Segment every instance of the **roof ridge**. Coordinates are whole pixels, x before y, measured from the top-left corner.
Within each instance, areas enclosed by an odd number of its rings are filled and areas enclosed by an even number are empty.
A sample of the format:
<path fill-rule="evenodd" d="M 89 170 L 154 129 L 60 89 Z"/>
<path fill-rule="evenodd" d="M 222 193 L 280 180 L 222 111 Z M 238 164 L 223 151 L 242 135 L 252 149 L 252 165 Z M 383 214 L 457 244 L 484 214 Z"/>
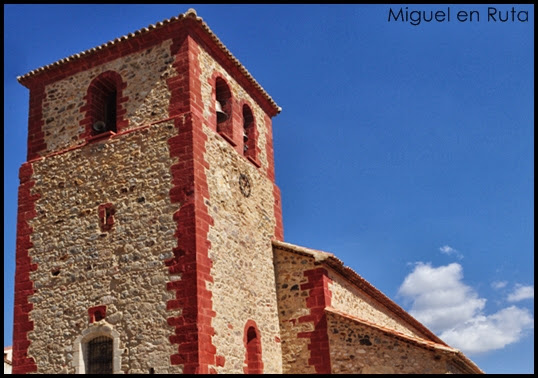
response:
<path fill-rule="evenodd" d="M 96 52 L 128 39 L 148 32 L 151 30 L 160 28 L 172 22 L 174 22 L 187 16 L 192 16 L 197 17 L 196 12 L 191 7 L 185 14 L 181 14 L 155 23 L 139 29 L 125 35 L 110 40 L 95 47 L 84 50 L 78 53 L 73 54 L 49 64 L 40 67 L 30 71 L 23 75 L 17 76 L 17 80 L 20 82 L 25 79 L 52 68 L 82 57 Z"/>
<path fill-rule="evenodd" d="M 209 27 L 205 21 L 199 16 L 194 8 L 189 8 L 186 12 L 144 27 L 122 36 L 97 46 L 69 56 L 44 66 L 35 69 L 23 75 L 17 77 L 17 81 L 22 84 L 22 82 L 31 77 L 54 68 L 72 61 L 77 60 L 124 41 L 163 27 L 168 24 L 189 18 L 195 20 L 216 44 L 255 88 L 261 92 L 263 96 L 273 107 L 276 111 L 276 114 L 280 113 L 282 109 L 272 98 L 243 65 L 231 52 Z"/>
<path fill-rule="evenodd" d="M 333 313 L 334 314 L 356 322 L 364 324 L 364 325 L 392 335 L 395 337 L 411 342 L 422 345 L 424 347 L 428 347 L 454 354 L 458 358 L 466 365 L 466 367 L 472 370 L 476 373 L 485 373 L 479 367 L 462 352 L 458 349 L 447 345 L 421 338 L 422 337 L 411 336 L 390 328 L 378 325 L 372 322 L 353 315 L 348 314 L 333 307 L 326 307 L 325 312 Z"/>
<path fill-rule="evenodd" d="M 344 262 L 331 253 L 313 250 L 308 248 L 296 246 L 296 245 L 275 240 L 272 240 L 273 246 L 295 253 L 313 256 L 317 262 L 325 264 L 333 269 L 359 288 L 361 288 L 368 296 L 382 304 L 389 310 L 399 316 L 409 324 L 421 332 L 428 336 L 434 341 L 440 344 L 448 345 L 424 325 L 372 284 L 348 266 L 344 265 Z M 323 254 L 320 259 L 320 253 Z"/>
<path fill-rule="evenodd" d="M 447 351 L 453 352 L 455 353 L 459 351 L 458 349 L 433 341 L 425 339 L 419 336 L 409 335 L 395 329 L 379 325 L 375 323 L 359 317 L 354 315 L 349 314 L 343 311 L 337 309 L 331 306 L 325 308 L 325 311 L 333 313 L 337 315 L 342 316 L 351 320 L 359 322 L 371 327 L 375 328 L 383 332 L 389 333 L 395 336 L 411 340 L 411 341 Z"/>

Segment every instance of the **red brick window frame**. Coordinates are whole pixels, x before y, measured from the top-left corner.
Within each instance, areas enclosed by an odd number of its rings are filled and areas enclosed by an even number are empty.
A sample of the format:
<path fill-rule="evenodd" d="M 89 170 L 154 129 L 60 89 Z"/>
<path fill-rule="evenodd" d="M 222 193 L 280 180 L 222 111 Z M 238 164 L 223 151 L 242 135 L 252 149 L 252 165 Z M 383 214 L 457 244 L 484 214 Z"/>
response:
<path fill-rule="evenodd" d="M 98 208 L 99 225 L 102 232 L 110 231 L 112 229 L 114 222 L 114 216 L 116 211 L 114 206 L 112 203 L 100 204 Z"/>
<path fill-rule="evenodd" d="M 250 319 L 245 326 L 244 337 L 244 342 L 246 351 L 244 373 L 247 374 L 263 374 L 262 350 L 261 345 L 261 336 L 259 331 L 255 322 Z"/>
<path fill-rule="evenodd" d="M 94 79 L 89 85 L 86 96 L 86 104 L 82 109 L 86 111 L 86 115 L 82 122 L 85 127 L 84 137 L 88 140 L 99 136 L 115 134 L 127 125 L 127 121 L 123 119 L 126 112 L 122 104 L 128 99 L 123 96 L 123 90 L 126 86 L 121 77 L 121 75 L 113 71 L 106 71 Z"/>
<path fill-rule="evenodd" d="M 217 76 L 215 80 L 215 110 L 217 126 L 216 128 L 218 133 L 226 139 L 233 146 L 237 145 L 234 141 L 233 132 L 233 100 L 231 92 L 227 83 L 222 77 Z"/>
<path fill-rule="evenodd" d="M 89 321 L 90 324 L 96 322 L 97 322 L 106 318 L 106 305 L 101 305 L 103 306 L 98 306 L 92 307 L 88 309 Z"/>
<path fill-rule="evenodd" d="M 258 136 L 257 129 L 255 119 L 252 110 L 248 104 L 243 104 L 242 109 L 242 124 L 243 140 L 243 155 L 257 166 L 259 167 L 260 165 L 257 158 L 258 154 L 257 148 L 258 150 L 257 141 Z"/>

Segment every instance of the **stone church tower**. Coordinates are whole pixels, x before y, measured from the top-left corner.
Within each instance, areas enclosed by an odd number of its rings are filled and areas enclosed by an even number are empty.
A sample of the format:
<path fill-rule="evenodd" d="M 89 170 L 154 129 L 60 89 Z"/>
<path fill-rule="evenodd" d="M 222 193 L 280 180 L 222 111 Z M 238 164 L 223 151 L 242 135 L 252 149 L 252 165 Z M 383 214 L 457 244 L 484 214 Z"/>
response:
<path fill-rule="evenodd" d="M 28 161 L 21 166 L 17 231 L 13 356 L 13 373 L 298 373 L 395 372 L 482 372 L 468 358 L 447 345 L 333 255 L 284 243 L 279 189 L 275 183 L 271 120 L 281 109 L 193 10 L 31 72 L 17 79 L 30 90 Z"/>

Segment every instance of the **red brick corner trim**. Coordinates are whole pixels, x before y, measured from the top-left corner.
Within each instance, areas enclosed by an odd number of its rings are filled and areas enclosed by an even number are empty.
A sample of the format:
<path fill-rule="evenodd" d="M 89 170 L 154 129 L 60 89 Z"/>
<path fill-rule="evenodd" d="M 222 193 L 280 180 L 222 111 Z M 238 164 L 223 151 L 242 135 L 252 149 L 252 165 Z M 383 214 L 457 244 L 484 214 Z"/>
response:
<path fill-rule="evenodd" d="M 174 213 L 173 218 L 177 223 L 176 235 L 178 245 L 173 249 L 174 257 L 166 262 L 170 275 L 180 276 L 179 280 L 167 282 L 167 289 L 176 293 L 174 299 L 167 302 L 167 310 L 172 311 L 180 310 L 180 316 L 172 316 L 167 319 L 168 324 L 174 327 L 174 334 L 169 337 L 170 343 L 178 345 L 177 353 L 170 356 L 171 365 L 183 364 L 183 373 L 188 374 L 198 373 L 203 374 L 214 373 L 217 362 L 216 349 L 211 340 L 215 333 L 211 323 L 216 314 L 212 308 L 212 293 L 207 288 L 207 282 L 213 282 L 211 271 L 212 263 L 208 255 L 211 244 L 206 237 L 213 220 L 209 215 L 205 200 L 209 198 L 209 190 L 205 173 L 207 163 L 204 159 L 206 136 L 203 131 L 200 117 L 193 116 L 193 112 L 188 111 L 184 113 L 176 115 L 174 121 L 178 133 L 168 140 L 170 156 L 178 160 L 171 168 L 173 186 L 170 192 L 171 202 L 180 205 L 179 210 Z M 183 39 L 178 38 L 172 47 L 172 53 L 177 57 L 174 65 L 180 76 L 169 79 L 168 84 L 171 94 L 169 115 L 173 115 L 189 103 L 189 96 L 201 97 L 201 84 L 195 79 L 200 77 L 196 46 L 188 36 Z"/>
<path fill-rule="evenodd" d="M 309 295 L 305 302 L 310 311 L 310 315 L 303 316 L 299 318 L 299 322 L 313 322 L 315 331 L 303 332 L 298 333 L 298 337 L 311 339 L 308 347 L 310 354 L 309 364 L 314 367 L 317 374 L 331 374 L 331 367 L 329 341 L 327 330 L 327 320 L 325 308 L 331 306 L 331 293 L 328 286 L 331 280 L 328 276 L 328 271 L 324 268 L 319 268 L 305 271 L 304 276 L 308 278 L 308 282 L 301 285 L 301 290 L 309 290 Z"/>
<path fill-rule="evenodd" d="M 266 126 L 267 130 L 266 135 L 266 147 L 267 167 L 266 174 L 268 178 L 273 184 L 274 210 L 275 222 L 274 239 L 280 241 L 284 241 L 284 233 L 282 215 L 281 196 L 280 191 L 275 181 L 274 151 L 273 147 L 272 126 L 271 118 L 265 113 L 263 122 Z"/>
<path fill-rule="evenodd" d="M 16 269 L 15 280 L 13 342 L 12 370 L 13 374 L 23 374 L 33 372 L 37 372 L 37 366 L 35 360 L 27 354 L 31 342 L 28 338 L 28 332 L 34 329 L 33 321 L 30 320 L 30 313 L 33 308 L 33 303 L 29 302 L 29 297 L 35 293 L 33 282 L 30 277 L 31 272 L 37 270 L 37 264 L 32 264 L 32 260 L 29 254 L 29 250 L 33 245 L 31 241 L 31 236 L 33 229 L 29 226 L 28 221 L 36 217 L 35 203 L 40 198 L 40 194 L 32 194 L 31 190 L 35 183 L 31 179 L 33 172 L 32 163 L 24 163 L 21 167 L 19 171 L 20 184 L 18 192 L 17 242 L 16 243 Z"/>
<path fill-rule="evenodd" d="M 45 123 L 43 119 L 43 110 L 42 108 L 45 97 L 45 91 L 44 86 L 40 85 L 38 86 L 34 86 L 30 88 L 29 113 L 27 149 L 27 157 L 28 161 L 39 158 L 41 153 L 47 149 L 47 148 L 44 138 L 44 133 L 42 128 Z"/>
<path fill-rule="evenodd" d="M 281 197 L 280 190 L 276 184 L 273 184 L 274 209 L 275 222 L 276 222 L 274 234 L 274 238 L 279 241 L 284 241 L 284 233 L 282 215 Z"/>

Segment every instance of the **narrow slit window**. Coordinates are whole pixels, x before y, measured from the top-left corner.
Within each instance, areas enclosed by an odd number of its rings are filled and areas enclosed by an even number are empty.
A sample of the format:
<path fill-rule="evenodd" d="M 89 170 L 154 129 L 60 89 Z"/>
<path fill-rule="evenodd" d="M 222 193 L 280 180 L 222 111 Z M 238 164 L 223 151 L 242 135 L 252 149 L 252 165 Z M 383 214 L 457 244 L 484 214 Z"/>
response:
<path fill-rule="evenodd" d="M 245 157 L 250 157 L 255 160 L 256 155 L 255 124 L 253 114 L 249 106 L 244 104 L 242 111 L 243 119 L 243 151 Z"/>

